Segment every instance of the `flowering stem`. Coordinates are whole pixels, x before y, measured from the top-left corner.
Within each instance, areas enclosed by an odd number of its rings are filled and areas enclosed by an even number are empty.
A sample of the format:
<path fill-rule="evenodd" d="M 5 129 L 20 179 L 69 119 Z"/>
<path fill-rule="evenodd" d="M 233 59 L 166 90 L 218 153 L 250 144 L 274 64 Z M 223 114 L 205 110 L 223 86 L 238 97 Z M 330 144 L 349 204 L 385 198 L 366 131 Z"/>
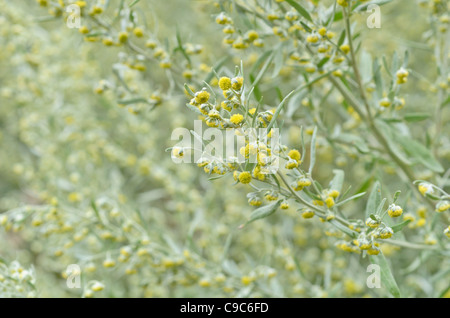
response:
<path fill-rule="evenodd" d="M 319 212 L 321 217 L 325 217 L 325 211 L 323 211 L 315 206 L 311 204 L 299 196 L 289 184 L 282 174 L 278 171 L 277 173 L 283 182 L 287 187 L 288 189 L 294 196 L 299 201 L 303 204 L 316 211 L 317 212 Z"/>
<path fill-rule="evenodd" d="M 437 251 L 439 250 L 438 246 L 421 244 L 407 242 L 403 241 L 395 240 L 383 240 L 382 243 L 385 243 L 402 247 L 414 249 L 427 250 L 432 250 Z"/>
<path fill-rule="evenodd" d="M 387 153 L 401 169 L 409 181 L 410 186 L 416 179 L 410 169 L 390 147 L 386 139 L 376 125 L 373 117 L 371 113 L 367 97 L 364 91 L 364 87 L 362 81 L 356 61 L 355 52 L 352 40 L 350 25 L 349 12 L 348 14 L 344 7 L 343 12 L 345 20 L 346 29 L 350 51 L 352 68 L 353 68 L 357 84 L 367 115 L 367 117 L 363 116 L 358 102 L 350 92 L 342 85 L 336 84 L 338 83 L 334 78 L 330 77 L 330 78 L 333 83 L 362 118 L 366 117 L 369 128 L 371 130 L 378 141 L 383 147 Z M 430 207 L 434 209 L 433 203 L 426 199 L 425 200 Z M 418 194 L 420 195 L 417 187 L 413 187 Z"/>
<path fill-rule="evenodd" d="M 298 195 L 292 188 L 282 174 L 282 173 L 278 172 L 277 173 L 283 182 L 287 187 L 292 194 L 296 197 L 296 199 L 306 206 L 319 213 L 321 213 L 317 215 L 322 218 L 326 218 L 326 211 L 324 211 L 317 207 L 311 204 Z M 350 224 L 348 221 L 336 215 L 335 219 L 342 224 L 348 227 Z"/>

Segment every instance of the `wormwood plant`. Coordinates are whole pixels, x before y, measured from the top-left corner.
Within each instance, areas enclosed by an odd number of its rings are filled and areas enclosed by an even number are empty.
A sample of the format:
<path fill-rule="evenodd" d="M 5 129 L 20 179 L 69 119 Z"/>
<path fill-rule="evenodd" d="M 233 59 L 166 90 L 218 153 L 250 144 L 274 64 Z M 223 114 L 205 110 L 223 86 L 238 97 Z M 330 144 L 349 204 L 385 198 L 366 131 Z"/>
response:
<path fill-rule="evenodd" d="M 448 112 L 449 2 L 444 0 L 423 1 L 291 0 L 242 1 L 238 0 L 202 1 L 37 1 L 34 6 L 0 1 L 2 33 L 1 74 L 2 117 L 0 122 L 2 147 L 2 192 L 0 223 L 4 229 L 0 267 L 0 292 L 2 296 L 143 296 L 334 297 L 350 296 L 441 297 L 449 295 L 450 218 Z M 194 145 L 170 141 L 172 129 L 184 127 L 191 131 L 191 138 L 207 148 L 213 142 L 193 130 L 195 118 L 209 127 L 244 138 L 244 143 L 233 156 L 202 153 L 198 161 Z M 373 289 L 366 285 L 368 264 L 380 265 L 382 287 Z M 81 275 L 81 288 L 69 288 L 65 281 Z M 373 29 L 369 19 L 379 19 L 382 27 Z M 77 264 L 80 272 L 66 270 L 70 264 Z M 199 168 L 173 161 L 193 161 Z M 410 29 L 411 21 L 418 19 L 417 29 Z M 264 136 L 253 134 L 262 129 Z"/>

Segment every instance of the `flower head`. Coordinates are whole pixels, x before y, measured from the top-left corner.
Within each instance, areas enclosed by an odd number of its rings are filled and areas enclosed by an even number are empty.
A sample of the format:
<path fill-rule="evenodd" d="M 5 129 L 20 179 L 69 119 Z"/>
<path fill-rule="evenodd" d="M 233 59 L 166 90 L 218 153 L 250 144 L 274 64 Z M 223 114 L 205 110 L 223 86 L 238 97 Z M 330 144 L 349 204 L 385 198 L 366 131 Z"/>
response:
<path fill-rule="evenodd" d="M 230 119 L 231 122 L 236 125 L 240 125 L 243 121 L 244 119 L 243 115 L 239 114 L 235 114 L 231 116 Z"/>
<path fill-rule="evenodd" d="M 391 204 L 388 209 L 388 213 L 390 217 L 397 217 L 403 214 L 403 210 L 400 206 L 393 204 Z"/>
<path fill-rule="evenodd" d="M 421 194 L 425 196 L 427 194 L 431 194 L 433 192 L 433 188 L 432 185 L 428 183 L 423 182 L 418 185 L 418 189 Z"/>
<path fill-rule="evenodd" d="M 231 84 L 231 79 L 228 77 L 222 77 L 219 79 L 219 83 L 218 83 L 221 90 L 225 91 L 230 89 L 232 85 Z"/>
<path fill-rule="evenodd" d="M 245 171 L 240 173 L 238 178 L 241 183 L 246 184 L 250 183 L 252 178 L 251 174 L 249 173 L 251 172 Z"/>
<path fill-rule="evenodd" d="M 232 87 L 235 91 L 239 91 L 242 88 L 244 79 L 242 78 L 244 77 L 236 77 L 231 80 L 231 83 Z"/>
<path fill-rule="evenodd" d="M 443 212 L 450 209 L 450 201 L 444 200 L 443 201 L 439 201 L 436 205 L 436 212 Z"/>
<path fill-rule="evenodd" d="M 207 102 L 209 100 L 210 94 L 206 91 L 202 90 L 204 91 L 197 92 L 195 95 L 195 102 L 199 103 L 197 104 L 202 104 Z"/>

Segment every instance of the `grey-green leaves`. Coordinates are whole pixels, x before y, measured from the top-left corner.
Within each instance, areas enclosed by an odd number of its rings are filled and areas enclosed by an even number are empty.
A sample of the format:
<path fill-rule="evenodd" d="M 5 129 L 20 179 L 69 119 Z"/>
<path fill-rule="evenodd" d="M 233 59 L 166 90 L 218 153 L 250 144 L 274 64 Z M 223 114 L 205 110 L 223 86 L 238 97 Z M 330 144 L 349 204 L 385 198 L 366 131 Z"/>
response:
<path fill-rule="evenodd" d="M 313 21 L 310 15 L 306 9 L 297 2 L 294 0 L 284 0 L 288 3 L 301 15 L 306 19 L 310 21 L 311 22 Z"/>
<path fill-rule="evenodd" d="M 265 218 L 273 214 L 277 210 L 280 205 L 282 201 L 280 200 L 270 204 L 260 207 L 255 210 L 251 213 L 250 218 L 245 224 L 240 227 L 242 227 L 259 219 Z"/>
<path fill-rule="evenodd" d="M 369 258 L 372 263 L 378 265 L 380 268 L 381 281 L 384 287 L 388 289 L 389 293 L 394 297 L 397 298 L 401 297 L 401 293 L 399 288 L 388 264 L 386 259 L 382 253 L 380 251 L 379 255 L 374 256 L 370 256 Z"/>
<path fill-rule="evenodd" d="M 375 214 L 377 209 L 381 202 L 381 186 L 379 182 L 377 180 L 373 186 L 372 190 L 369 196 L 368 202 L 367 202 L 365 214 L 366 218 L 370 216 L 371 214 Z"/>

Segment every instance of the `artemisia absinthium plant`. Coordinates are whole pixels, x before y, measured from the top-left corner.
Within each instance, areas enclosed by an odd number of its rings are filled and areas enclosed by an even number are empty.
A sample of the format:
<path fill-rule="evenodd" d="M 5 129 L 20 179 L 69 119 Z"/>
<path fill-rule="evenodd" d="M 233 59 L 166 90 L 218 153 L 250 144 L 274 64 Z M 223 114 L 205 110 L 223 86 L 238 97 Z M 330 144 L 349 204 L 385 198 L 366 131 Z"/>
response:
<path fill-rule="evenodd" d="M 252 46 L 261 47 L 267 44 L 274 49 L 264 50 L 243 85 L 243 68 L 232 77 L 228 74 L 216 75 L 224 101 L 209 100 L 211 92 L 207 88 L 194 92 L 187 87 L 191 100 L 188 105 L 203 113 L 202 118 L 208 126 L 226 128 L 230 127 L 267 128 L 267 133 L 281 121 L 286 126 L 299 105 L 299 101 L 311 111 L 310 117 L 314 126 L 310 143 L 308 171 L 302 165 L 303 146 L 301 151 L 282 145 L 270 151 L 286 162 L 278 173 L 261 173 L 267 163 L 258 157 L 257 164 L 216 164 L 232 158 L 214 161 L 202 160 L 197 164 L 209 174 L 232 173 L 236 183 L 250 184 L 252 191 L 248 195 L 250 205 L 260 206 L 265 198 L 268 203 L 252 212 L 249 222 L 271 215 L 279 208 L 288 208 L 291 200 L 304 218 L 311 218 L 317 215 L 322 222 L 328 222 L 347 235 L 348 240 L 337 242 L 336 247 L 345 251 L 372 256 L 371 261 L 387 267 L 379 247 L 381 242 L 388 240 L 389 244 L 421 250 L 433 250 L 448 256 L 448 213 L 441 218 L 438 214 L 450 210 L 449 195 L 441 188 L 448 185 L 449 174 L 437 159 L 439 152 L 427 147 L 403 131 L 409 129 L 406 123 L 422 120 L 423 113 L 410 113 L 401 118 L 398 113 L 406 104 L 401 88 L 409 81 L 408 50 L 402 59 L 395 53 L 389 66 L 386 58 L 374 59 L 362 48 L 364 39 L 360 40 L 351 21 L 353 16 L 377 2 L 339 0 L 325 9 L 318 1 L 306 8 L 296 1 L 273 1 L 265 6 L 258 2 L 224 1 L 222 8 L 230 8 L 216 16 L 216 22 L 223 27 L 224 43 L 235 50 L 245 50 Z M 345 204 L 364 195 L 373 176 L 351 197 L 341 194 L 344 175 L 343 170 L 333 170 L 334 176 L 328 186 L 322 186 L 313 176 L 318 134 L 337 150 L 342 144 L 353 146 L 360 155 L 370 155 L 372 161 L 388 160 L 398 178 L 407 184 L 407 200 L 401 205 L 397 204 L 401 191 L 393 192 L 390 198 L 381 200 L 381 186 L 378 181 L 374 185 L 365 209 L 365 219 L 348 220 Z M 448 4 L 435 0 L 431 5 L 433 13 L 432 17 L 435 27 L 435 56 L 439 69 L 436 108 L 437 117 L 448 102 Z M 327 111 L 323 105 L 334 92 L 338 92 L 342 104 L 351 118 L 342 128 L 351 131 L 361 131 L 361 136 L 344 133 L 345 137 L 340 136 L 341 125 L 332 134 L 324 121 Z M 273 64 L 274 74 L 288 73 L 287 78 L 297 78 L 290 93 L 287 85 L 280 81 L 260 83 Z M 400 238 L 402 229 L 408 224 L 423 234 L 423 242 L 412 242 Z M 258 156 L 267 150 L 267 144 L 257 142 L 241 148 L 241 154 L 247 159 L 250 152 Z M 431 174 L 429 179 L 439 183 L 440 187 L 428 181 L 417 181 L 419 175 L 412 169 L 418 165 L 425 166 Z M 280 102 L 277 107 L 264 102 L 264 91 L 276 88 Z M 441 133 L 442 118 L 436 117 L 437 128 L 432 133 L 435 141 L 429 143 L 432 148 L 442 146 Z M 384 281 L 394 296 L 401 296 L 392 276 L 385 277 Z M 236 26 L 232 14 L 244 15 L 247 23 Z M 429 208 L 436 212 L 428 226 L 425 213 Z M 417 207 L 418 218 L 411 213 L 403 213 Z M 304 146 L 303 133 L 296 136 Z M 289 99 L 296 100 L 288 105 Z"/>
<path fill-rule="evenodd" d="M 38 239 L 30 248 L 32 253 L 51 254 L 42 266 L 67 277 L 64 264 L 80 263 L 87 278 L 81 296 L 114 295 L 114 289 L 140 280 L 142 287 L 130 290 L 128 295 L 190 295 L 215 290 L 217 295 L 257 296 L 290 295 L 320 296 L 361 295 L 365 291 L 343 269 L 355 267 L 355 257 L 341 257 L 346 252 L 356 253 L 383 267 L 384 277 L 384 295 L 446 295 L 448 288 L 439 283 L 448 275 L 449 196 L 448 183 L 449 142 L 444 118 L 448 118 L 448 1 L 417 1 L 429 14 L 423 28 L 425 43 L 406 39 L 401 49 L 395 41 L 384 57 L 366 47 L 388 43 L 384 29 L 389 27 L 387 15 L 379 32 L 365 26 L 369 4 L 380 4 L 383 17 L 395 3 L 388 1 L 205 1 L 196 19 L 200 25 L 190 37 L 181 27 L 170 37 L 159 35 L 164 24 L 148 13 L 149 4 L 141 1 L 37 1 L 51 15 L 40 19 L 41 23 L 58 19 L 65 23 L 70 14 L 64 8 L 73 3 L 81 8 L 81 27 L 75 31 L 94 48 L 114 52 L 113 70 L 95 85 L 94 91 L 107 101 L 114 99 L 136 116 L 127 117 L 116 110 L 97 109 L 99 116 L 93 116 L 91 107 L 75 107 L 77 112 L 65 112 L 63 127 L 69 127 L 59 139 L 43 128 L 55 112 L 42 102 L 39 111 L 28 107 L 5 114 L 20 121 L 20 134 L 8 127 L 3 132 L 13 155 L 20 146 L 31 150 L 14 168 L 14 175 L 28 183 L 28 205 L 14 209 L 10 200 L 1 203 L 10 210 L 0 215 L 0 223 L 8 232 L 21 233 L 26 241 L 45 236 L 45 249 Z M 235 130 L 245 135 L 249 128 L 266 128 L 269 139 L 246 144 L 239 152 L 246 160 L 255 155 L 256 163 L 239 163 L 233 158 L 210 158 L 197 163 L 211 179 L 215 191 L 210 191 L 203 202 L 201 175 L 193 188 L 183 184 L 198 177 L 179 165 L 165 164 L 155 151 L 162 141 L 155 136 L 155 126 L 165 118 L 170 127 L 189 125 L 183 110 L 192 110 L 210 127 Z M 37 71 L 39 65 L 55 52 L 39 53 L 39 46 L 32 38 L 18 37 L 23 28 L 35 30 L 15 16 L 2 10 L 5 28 L 5 39 L 23 39 L 22 43 L 5 45 L 5 61 L 14 51 L 30 68 L 10 65 L 11 73 L 24 72 L 16 82 L 2 89 L 2 97 L 18 96 L 19 105 L 28 105 L 35 95 L 54 100 L 49 82 L 67 92 L 64 81 L 50 80 L 57 73 L 54 65 L 46 71 Z M 35 295 L 34 271 L 13 262 L 2 267 L 0 282 L 10 295 Z M 243 208 L 234 189 L 247 189 L 246 203 L 256 207 L 248 219 L 253 222 L 239 230 L 239 243 L 229 240 L 222 255 L 223 243 L 244 220 L 251 207 Z M 175 228 L 189 222 L 189 244 L 177 245 L 164 229 L 170 224 Z M 429 293 L 414 280 L 399 281 L 399 265 L 403 272 L 429 276 L 437 288 Z M 270 255 L 274 249 L 274 259 L 256 266 L 244 266 L 240 254 L 260 258 L 253 252 L 256 245 Z M 83 71 L 90 80 L 100 75 L 87 72 L 88 65 L 65 59 L 66 69 Z M 86 104 L 80 95 L 85 84 L 79 80 L 68 100 L 75 105 Z M 57 156 L 52 142 L 66 142 L 72 153 Z M 272 128 L 280 129 L 281 141 L 274 150 L 269 144 Z M 206 226 L 218 215 L 234 220 L 221 227 Z M 279 160 L 279 171 L 270 173 L 265 169 L 273 156 Z M 317 244 L 299 257 L 295 249 L 304 247 L 309 238 Z M 334 270 L 321 266 L 310 266 L 323 257 Z M 186 216 L 166 218 L 167 211 L 184 211 Z M 148 214 L 142 213 L 155 198 L 162 198 Z M 115 271 L 125 274 L 124 280 L 109 281 Z M 183 156 L 185 149 L 171 148 L 172 156 Z M 147 186 L 150 182 L 160 185 L 162 195 Z M 406 267 L 397 254 L 407 257 L 412 263 Z M 186 109 L 180 99 L 183 91 L 188 96 Z M 105 188 L 105 180 L 114 180 L 114 187 Z M 33 43 L 32 54 L 26 53 L 27 43 Z M 177 241 L 186 241 L 182 235 L 173 234 Z M 424 64 L 419 49 L 427 52 Z M 135 176 L 129 184 L 124 181 L 130 174 Z M 283 239 L 272 239 L 272 231 Z M 217 45 L 220 32 L 223 46 Z M 116 129 L 125 139 L 116 138 Z M 253 221 L 274 214 L 270 219 Z M 97 176 L 85 180 L 87 173 Z M 134 199 L 128 201 L 122 191 Z M 271 242 L 261 247 L 260 241 Z"/>

